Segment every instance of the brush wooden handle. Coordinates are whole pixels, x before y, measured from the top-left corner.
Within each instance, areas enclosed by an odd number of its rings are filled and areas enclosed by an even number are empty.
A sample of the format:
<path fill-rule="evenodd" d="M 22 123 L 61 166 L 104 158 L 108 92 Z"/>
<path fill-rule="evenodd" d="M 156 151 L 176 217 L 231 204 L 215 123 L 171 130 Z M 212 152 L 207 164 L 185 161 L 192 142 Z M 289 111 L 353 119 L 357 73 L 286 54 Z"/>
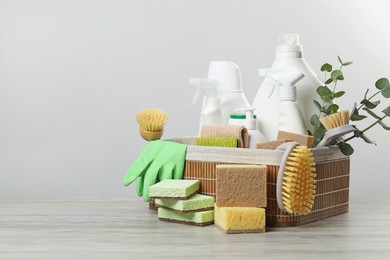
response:
<path fill-rule="evenodd" d="M 159 131 L 148 131 L 142 128 L 140 128 L 140 134 L 143 138 L 144 140 L 149 141 L 158 140 L 162 137 L 163 133 L 163 128 Z"/>

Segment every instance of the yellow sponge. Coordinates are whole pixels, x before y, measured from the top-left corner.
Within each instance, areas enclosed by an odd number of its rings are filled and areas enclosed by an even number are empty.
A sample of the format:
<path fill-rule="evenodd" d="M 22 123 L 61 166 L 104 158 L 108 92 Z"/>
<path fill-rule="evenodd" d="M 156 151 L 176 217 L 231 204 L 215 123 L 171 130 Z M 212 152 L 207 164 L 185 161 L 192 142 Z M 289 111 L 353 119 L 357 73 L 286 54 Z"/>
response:
<path fill-rule="evenodd" d="M 266 217 L 264 208 L 244 207 L 219 207 L 215 204 L 215 217 L 214 215 L 215 224 L 226 233 L 252 233 L 265 232 Z"/>

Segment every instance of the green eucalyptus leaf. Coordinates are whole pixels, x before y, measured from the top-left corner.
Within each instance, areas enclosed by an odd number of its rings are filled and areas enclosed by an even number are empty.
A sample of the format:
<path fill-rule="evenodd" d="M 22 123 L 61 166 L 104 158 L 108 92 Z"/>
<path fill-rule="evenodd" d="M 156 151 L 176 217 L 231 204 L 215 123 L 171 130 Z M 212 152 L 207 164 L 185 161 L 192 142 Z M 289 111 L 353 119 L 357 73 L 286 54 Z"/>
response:
<path fill-rule="evenodd" d="M 364 96 L 364 99 L 367 99 L 367 96 L 369 92 L 369 89 L 367 89 Z"/>
<path fill-rule="evenodd" d="M 374 108 L 378 106 L 381 102 L 382 101 L 378 100 L 376 101 L 370 101 L 371 105 L 375 106 L 374 107 Z M 373 109 L 372 107 L 371 109 Z"/>
<path fill-rule="evenodd" d="M 330 78 L 326 80 L 325 83 L 325 84 L 329 84 L 333 82 L 333 80 L 334 79 Z"/>
<path fill-rule="evenodd" d="M 333 81 L 340 80 L 344 80 L 344 78 L 343 74 L 341 70 L 334 70 L 333 72 L 332 70 L 331 77 Z"/>
<path fill-rule="evenodd" d="M 377 107 L 377 105 L 381 104 L 380 103 L 380 100 L 373 102 L 370 101 L 366 99 L 363 100 L 359 103 L 362 104 L 366 107 L 370 109 L 373 109 Z"/>
<path fill-rule="evenodd" d="M 358 138 L 362 138 L 366 143 L 375 144 L 376 146 L 376 143 L 370 139 L 370 138 L 365 135 L 363 131 L 356 129 L 354 132 L 354 137 Z"/>
<path fill-rule="evenodd" d="M 341 56 L 337 56 L 338 60 L 339 61 L 342 66 L 343 64 L 343 62 L 341 58 L 339 57 Z"/>
<path fill-rule="evenodd" d="M 386 78 L 381 78 L 377 80 L 375 84 L 376 88 L 380 90 L 387 88 L 390 88 L 390 83 L 388 79 Z"/>
<path fill-rule="evenodd" d="M 362 109 L 364 110 L 370 115 L 376 119 L 380 119 L 381 118 L 377 115 L 371 110 L 365 107 L 365 108 Z"/>
<path fill-rule="evenodd" d="M 345 93 L 345 91 L 341 91 L 334 93 L 333 97 L 334 95 L 334 98 L 338 98 L 344 95 Z"/>
<path fill-rule="evenodd" d="M 390 130 L 390 127 L 387 125 L 381 120 L 379 120 L 378 123 L 379 124 L 386 130 Z"/>
<path fill-rule="evenodd" d="M 351 61 L 347 62 L 346 62 L 341 65 L 346 66 L 353 64 L 353 62 Z"/>
<path fill-rule="evenodd" d="M 313 100 L 314 103 L 317 109 L 320 111 L 322 110 L 322 106 L 319 104 L 320 103 L 315 100 Z"/>
<path fill-rule="evenodd" d="M 317 130 L 316 128 L 316 133 L 313 134 L 318 137 L 323 137 L 326 131 L 325 127 L 321 124 L 318 128 Z"/>
<path fill-rule="evenodd" d="M 350 120 L 353 121 L 359 121 L 364 119 L 368 117 L 364 115 L 354 114 L 356 115 L 351 115 Z"/>
<path fill-rule="evenodd" d="M 382 111 L 386 116 L 390 117 L 390 106 L 388 107 Z"/>
<path fill-rule="evenodd" d="M 326 64 L 323 64 L 320 70 L 323 71 L 331 72 L 332 70 L 332 65 L 328 63 L 324 63 Z"/>
<path fill-rule="evenodd" d="M 310 123 L 316 128 L 320 127 L 321 125 L 321 123 L 319 119 L 318 115 L 314 114 L 310 119 Z"/>
<path fill-rule="evenodd" d="M 354 105 L 352 109 L 351 116 L 354 115 L 358 115 L 357 104 L 358 103 L 354 103 Z"/>
<path fill-rule="evenodd" d="M 390 87 L 389 87 L 382 89 L 381 92 L 382 93 L 383 97 L 388 98 L 390 98 Z"/>
<path fill-rule="evenodd" d="M 332 91 L 326 86 L 322 86 L 318 87 L 316 91 L 320 96 L 322 99 L 326 99 L 330 97 L 332 95 Z"/>
<path fill-rule="evenodd" d="M 376 146 L 376 143 L 369 138 L 363 133 L 362 133 L 360 137 L 361 138 L 367 143 L 371 144 L 375 144 Z"/>
<path fill-rule="evenodd" d="M 326 109 L 326 114 L 328 115 L 336 113 L 338 111 L 339 107 L 337 104 L 333 104 L 329 105 Z"/>
<path fill-rule="evenodd" d="M 321 126 L 315 130 L 314 135 L 314 147 L 317 146 L 320 141 L 324 138 L 325 134 L 325 127 L 324 129 L 323 125 L 319 125 Z"/>
<path fill-rule="evenodd" d="M 340 150 L 344 155 L 349 156 L 353 154 L 354 150 L 351 145 L 347 144 L 349 143 L 342 142 L 338 144 L 338 146 Z"/>

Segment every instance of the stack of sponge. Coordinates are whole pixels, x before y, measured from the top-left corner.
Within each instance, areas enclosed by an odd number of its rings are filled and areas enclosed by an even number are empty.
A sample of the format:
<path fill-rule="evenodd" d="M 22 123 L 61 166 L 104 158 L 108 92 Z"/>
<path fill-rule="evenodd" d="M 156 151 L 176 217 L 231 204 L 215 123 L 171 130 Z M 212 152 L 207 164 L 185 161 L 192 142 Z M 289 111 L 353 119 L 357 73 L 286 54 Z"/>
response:
<path fill-rule="evenodd" d="M 158 214 L 159 220 L 170 222 L 180 223 L 198 226 L 203 226 L 215 223 L 214 222 L 214 198 L 209 196 L 198 194 L 200 182 L 197 180 L 164 180 L 150 187 L 149 192 L 150 198 L 154 199 L 155 206 L 158 207 Z"/>
<path fill-rule="evenodd" d="M 215 224 L 226 233 L 242 233 L 265 232 L 266 217 L 265 213 L 265 209 L 267 202 L 266 181 L 266 166 L 256 165 L 217 165 L 216 172 L 216 194 L 215 217 Z"/>

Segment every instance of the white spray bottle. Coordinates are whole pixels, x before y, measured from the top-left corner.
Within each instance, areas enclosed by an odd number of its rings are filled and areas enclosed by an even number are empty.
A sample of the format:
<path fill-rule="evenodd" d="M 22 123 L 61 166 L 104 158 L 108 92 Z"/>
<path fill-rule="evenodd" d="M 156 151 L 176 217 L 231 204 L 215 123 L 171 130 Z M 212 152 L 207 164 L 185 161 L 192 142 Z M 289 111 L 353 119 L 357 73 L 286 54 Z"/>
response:
<path fill-rule="evenodd" d="M 313 102 L 314 99 L 319 99 L 315 89 L 323 84 L 306 62 L 303 57 L 303 48 L 299 41 L 299 36 L 296 34 L 286 34 L 279 37 L 279 44 L 276 48 L 276 52 L 275 59 L 271 67 L 273 69 L 280 69 L 297 68 L 305 75 L 304 79 L 298 82 L 296 86 L 298 91 L 297 96 L 297 100 L 302 109 L 302 114 L 309 124 L 309 120 L 313 114 L 319 113 Z M 257 119 L 261 132 L 270 140 L 275 140 L 279 126 L 278 120 L 280 103 L 280 88 L 275 86 L 275 81 L 268 77 L 267 76 L 262 83 L 254 99 L 253 106 L 263 115 Z M 312 130 L 312 126 L 307 123 L 306 129 Z"/>
<path fill-rule="evenodd" d="M 245 116 L 245 120 L 243 121 L 243 125 L 247 128 L 249 137 L 249 148 L 251 149 L 255 149 L 257 148 L 256 144 L 266 142 L 267 140 L 262 133 L 258 130 L 257 126 L 257 122 L 254 116 L 254 112 L 255 108 L 241 108 L 239 109 L 234 110 L 237 111 L 244 111 L 246 115 Z"/>
<path fill-rule="evenodd" d="M 280 90 L 280 97 L 279 120 L 279 130 L 300 134 L 307 135 L 307 131 L 306 124 L 299 105 L 297 102 L 297 87 L 294 85 L 306 76 L 299 70 L 295 68 L 291 68 L 289 69 L 280 70 L 270 69 L 263 69 L 259 70 L 259 75 L 265 77 L 267 76 L 273 79 L 281 85 Z"/>
<path fill-rule="evenodd" d="M 226 84 L 218 80 L 197 78 L 193 78 L 189 80 L 189 84 L 195 88 L 195 95 L 194 95 L 190 105 L 194 104 L 200 96 L 204 96 L 203 107 L 202 105 L 201 121 L 205 124 L 213 125 L 218 124 L 222 124 L 222 115 L 220 107 L 220 97 L 229 92 Z"/>
<path fill-rule="evenodd" d="M 200 93 L 204 95 L 199 130 L 200 132 L 204 124 L 219 124 L 228 125 L 230 114 L 233 114 L 234 110 L 238 108 L 249 108 L 250 105 L 243 92 L 241 81 L 241 71 L 237 64 L 229 61 L 211 61 L 209 66 L 208 79 L 191 79 L 189 83 L 197 88 L 197 93 Z"/>
<path fill-rule="evenodd" d="M 250 108 L 250 105 L 244 93 L 242 88 L 241 75 L 241 71 L 238 65 L 232 62 L 228 61 L 211 61 L 210 64 L 208 76 L 209 79 L 214 79 L 219 80 L 225 83 L 228 88 L 228 93 L 222 96 L 221 97 L 221 104 L 220 104 L 222 116 L 222 124 L 228 125 L 229 119 L 231 114 L 233 114 L 235 109 L 240 108 Z"/>

